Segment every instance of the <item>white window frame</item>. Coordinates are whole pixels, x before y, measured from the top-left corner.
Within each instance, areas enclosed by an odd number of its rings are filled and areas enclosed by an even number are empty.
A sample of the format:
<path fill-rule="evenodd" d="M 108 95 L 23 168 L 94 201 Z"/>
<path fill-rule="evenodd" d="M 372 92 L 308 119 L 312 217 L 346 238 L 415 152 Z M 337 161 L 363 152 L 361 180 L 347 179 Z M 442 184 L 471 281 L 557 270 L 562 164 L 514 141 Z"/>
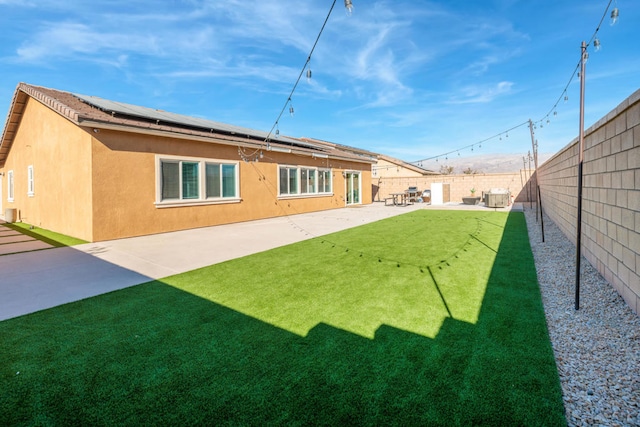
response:
<path fill-rule="evenodd" d="M 7 201 L 10 202 L 14 202 L 14 171 L 10 169 L 7 173 Z"/>
<path fill-rule="evenodd" d="M 34 197 L 35 192 L 34 181 L 34 172 L 33 165 L 29 165 L 27 168 L 27 174 L 28 182 L 27 189 L 28 189 L 27 193 L 28 197 Z"/>
<path fill-rule="evenodd" d="M 156 198 L 155 205 L 157 208 L 219 204 L 237 203 L 241 202 L 240 191 L 240 162 L 219 159 L 192 157 L 175 156 L 165 155 L 156 155 Z M 206 164 L 232 165 L 235 169 L 235 197 L 206 197 Z M 163 200 L 162 197 L 162 162 L 180 163 L 179 172 L 179 176 L 180 182 L 179 186 L 180 198 Z M 182 162 L 193 163 L 198 163 L 198 198 L 182 199 Z"/>
<path fill-rule="evenodd" d="M 281 164 L 277 166 L 278 186 L 278 199 L 297 198 L 324 197 L 333 195 L 333 188 L 332 169 L 307 166 Z M 281 187 L 280 176 L 282 168 L 286 168 L 289 172 L 288 179 L 287 181 L 290 182 L 290 174 L 292 170 L 295 170 L 296 175 L 297 189 L 296 193 L 288 193 L 289 189 L 286 189 L 287 193 L 283 193 L 283 189 Z M 302 192 L 303 187 L 302 182 L 303 170 L 309 171 L 313 171 L 314 175 L 313 184 L 312 182 L 313 191 Z M 320 175 L 322 174 L 329 178 L 329 191 L 327 192 L 320 190 Z M 307 173 L 307 187 L 309 187 L 311 181 L 310 174 Z"/>

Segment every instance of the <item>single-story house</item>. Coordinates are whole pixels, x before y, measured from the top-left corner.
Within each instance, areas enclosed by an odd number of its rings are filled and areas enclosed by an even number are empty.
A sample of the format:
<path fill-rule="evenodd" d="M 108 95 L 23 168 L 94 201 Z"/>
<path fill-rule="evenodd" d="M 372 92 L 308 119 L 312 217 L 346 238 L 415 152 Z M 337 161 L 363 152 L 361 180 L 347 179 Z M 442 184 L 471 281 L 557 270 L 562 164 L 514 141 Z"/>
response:
<path fill-rule="evenodd" d="M 15 91 L 0 142 L 0 215 L 92 242 L 282 216 L 371 203 L 371 167 L 376 161 L 376 156 L 366 151 L 317 140 L 293 138 L 172 113 L 78 94 L 20 83 Z"/>
<path fill-rule="evenodd" d="M 420 177 L 434 175 L 438 175 L 441 173 L 425 169 L 418 165 L 406 162 L 405 161 L 388 156 L 379 154 L 377 163 L 372 166 L 372 175 L 374 179 L 378 178 L 403 177 Z"/>

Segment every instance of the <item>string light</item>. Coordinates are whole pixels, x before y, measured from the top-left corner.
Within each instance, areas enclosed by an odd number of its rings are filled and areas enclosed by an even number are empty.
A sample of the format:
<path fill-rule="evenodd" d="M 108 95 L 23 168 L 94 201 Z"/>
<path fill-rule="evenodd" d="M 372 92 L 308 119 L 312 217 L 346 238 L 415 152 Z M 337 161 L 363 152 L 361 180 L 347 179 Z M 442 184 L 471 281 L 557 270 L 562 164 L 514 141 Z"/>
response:
<path fill-rule="evenodd" d="M 566 104 L 569 99 L 567 91 L 576 75 L 579 76 L 579 70 L 582 60 L 587 60 L 588 56 L 585 50 L 584 55 L 576 65 L 567 84 L 561 94 L 548 112 L 538 121 L 533 123 L 532 130 L 537 128 L 538 123 L 541 129 L 544 127 L 544 122 L 550 125 L 550 115 L 557 116 L 557 107 L 562 99 Z M 508 132 L 529 124 L 529 121 L 526 121 L 505 131 L 499 133 L 482 141 L 478 141 L 464 147 L 413 162 L 415 163 L 435 159 L 437 163 L 440 156 L 448 160 L 448 155 L 457 152 L 460 157 L 460 150 L 470 148 L 473 153 L 475 145 L 482 149 L 482 143 L 489 141 L 497 137 L 501 142 L 503 133 L 507 139 L 509 137 Z M 601 43 L 597 36 L 598 31 L 614 0 L 610 0 L 605 10 L 602 18 L 591 39 L 590 43 L 592 42 L 595 50 L 597 51 L 601 48 Z M 617 22 L 619 15 L 618 7 L 614 7 L 611 12 L 611 26 Z M 350 2 L 349 0 L 345 0 L 345 6 Z"/>
<path fill-rule="evenodd" d="M 445 153 L 441 153 L 437 155 L 411 162 L 416 165 L 417 163 L 436 159 L 436 163 L 440 157 L 444 157 L 448 161 L 448 155 L 456 153 L 460 156 L 460 152 L 470 148 L 473 152 L 476 145 L 478 149 L 482 149 L 482 143 L 487 142 L 494 139 L 502 139 L 502 134 L 506 134 L 508 137 L 508 133 L 525 125 L 528 125 L 529 121 L 526 121 L 505 131 L 501 132 L 490 137 L 473 143 L 463 147 L 455 149 Z"/>
<path fill-rule="evenodd" d="M 610 18 L 610 24 L 611 26 L 615 25 L 618 21 L 619 13 L 619 11 L 617 7 L 614 7 L 611 13 Z"/>
<path fill-rule="evenodd" d="M 584 59 L 581 54 L 580 62 L 578 61 L 564 89 L 559 97 L 544 117 L 535 123 L 540 123 L 548 119 L 552 112 L 554 116 L 557 116 L 556 108 L 562 99 L 565 104 L 569 101 L 569 97 L 567 91 L 575 77 L 580 77 L 579 69 L 580 69 L 582 60 L 586 61 L 588 58 L 588 54 L 585 49 L 583 53 Z M 600 21 L 587 45 L 593 43 L 594 50 L 597 51 L 601 48 L 601 42 L 597 36 L 603 22 L 607 15 L 614 0 L 610 0 L 605 9 Z M 619 15 L 619 10 L 615 6 L 611 12 L 611 25 L 615 24 Z"/>
<path fill-rule="evenodd" d="M 334 8 L 337 0 L 334 0 L 319 32 L 304 65 L 301 70 L 295 83 L 274 124 L 263 142 L 268 145 L 270 137 L 274 131 L 288 104 L 289 106 L 289 113 L 293 116 L 294 112 L 293 107 L 291 104 L 291 99 L 306 69 L 307 79 L 310 79 L 312 74 L 309 64 L 314 51 L 323 32 Z M 353 5 L 351 0 L 345 0 L 344 4 L 348 14 L 351 15 L 353 11 Z"/>
<path fill-rule="evenodd" d="M 353 11 L 354 8 L 351 0 L 344 0 L 344 3 L 347 15 L 350 16 L 352 15 Z"/>

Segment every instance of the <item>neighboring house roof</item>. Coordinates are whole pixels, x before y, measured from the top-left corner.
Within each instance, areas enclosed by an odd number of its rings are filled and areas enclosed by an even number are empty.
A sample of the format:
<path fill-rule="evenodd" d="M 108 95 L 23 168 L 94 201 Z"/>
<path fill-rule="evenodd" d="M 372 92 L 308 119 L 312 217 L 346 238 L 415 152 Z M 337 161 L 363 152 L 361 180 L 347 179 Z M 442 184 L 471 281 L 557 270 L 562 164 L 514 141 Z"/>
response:
<path fill-rule="evenodd" d="M 394 165 L 398 167 L 405 168 L 417 173 L 424 175 L 439 175 L 439 173 L 431 170 L 428 170 L 413 164 L 405 162 L 405 161 L 388 156 L 384 155 L 378 155 L 378 158 Z"/>
<path fill-rule="evenodd" d="M 114 101 L 21 83 L 19 83 L 15 91 L 0 142 L 0 166 L 3 166 L 20 123 L 28 97 L 32 97 L 78 126 L 91 127 L 98 129 L 111 129 L 130 132 L 162 135 L 185 139 L 254 148 L 289 150 L 294 153 L 368 163 L 375 163 L 375 157 L 363 155 L 359 150 L 320 141 L 312 141 L 284 136 L 270 136 L 267 132 L 240 127 L 212 121 Z"/>

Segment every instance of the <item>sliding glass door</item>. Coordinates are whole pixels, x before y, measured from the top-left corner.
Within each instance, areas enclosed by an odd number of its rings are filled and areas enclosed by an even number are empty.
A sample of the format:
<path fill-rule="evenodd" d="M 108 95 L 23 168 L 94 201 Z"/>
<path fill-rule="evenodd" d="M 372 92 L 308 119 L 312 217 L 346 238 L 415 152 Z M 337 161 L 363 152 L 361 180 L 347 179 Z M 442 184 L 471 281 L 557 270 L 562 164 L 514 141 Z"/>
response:
<path fill-rule="evenodd" d="M 361 177 L 359 172 L 346 172 L 345 176 L 346 186 L 346 205 L 361 204 Z"/>

